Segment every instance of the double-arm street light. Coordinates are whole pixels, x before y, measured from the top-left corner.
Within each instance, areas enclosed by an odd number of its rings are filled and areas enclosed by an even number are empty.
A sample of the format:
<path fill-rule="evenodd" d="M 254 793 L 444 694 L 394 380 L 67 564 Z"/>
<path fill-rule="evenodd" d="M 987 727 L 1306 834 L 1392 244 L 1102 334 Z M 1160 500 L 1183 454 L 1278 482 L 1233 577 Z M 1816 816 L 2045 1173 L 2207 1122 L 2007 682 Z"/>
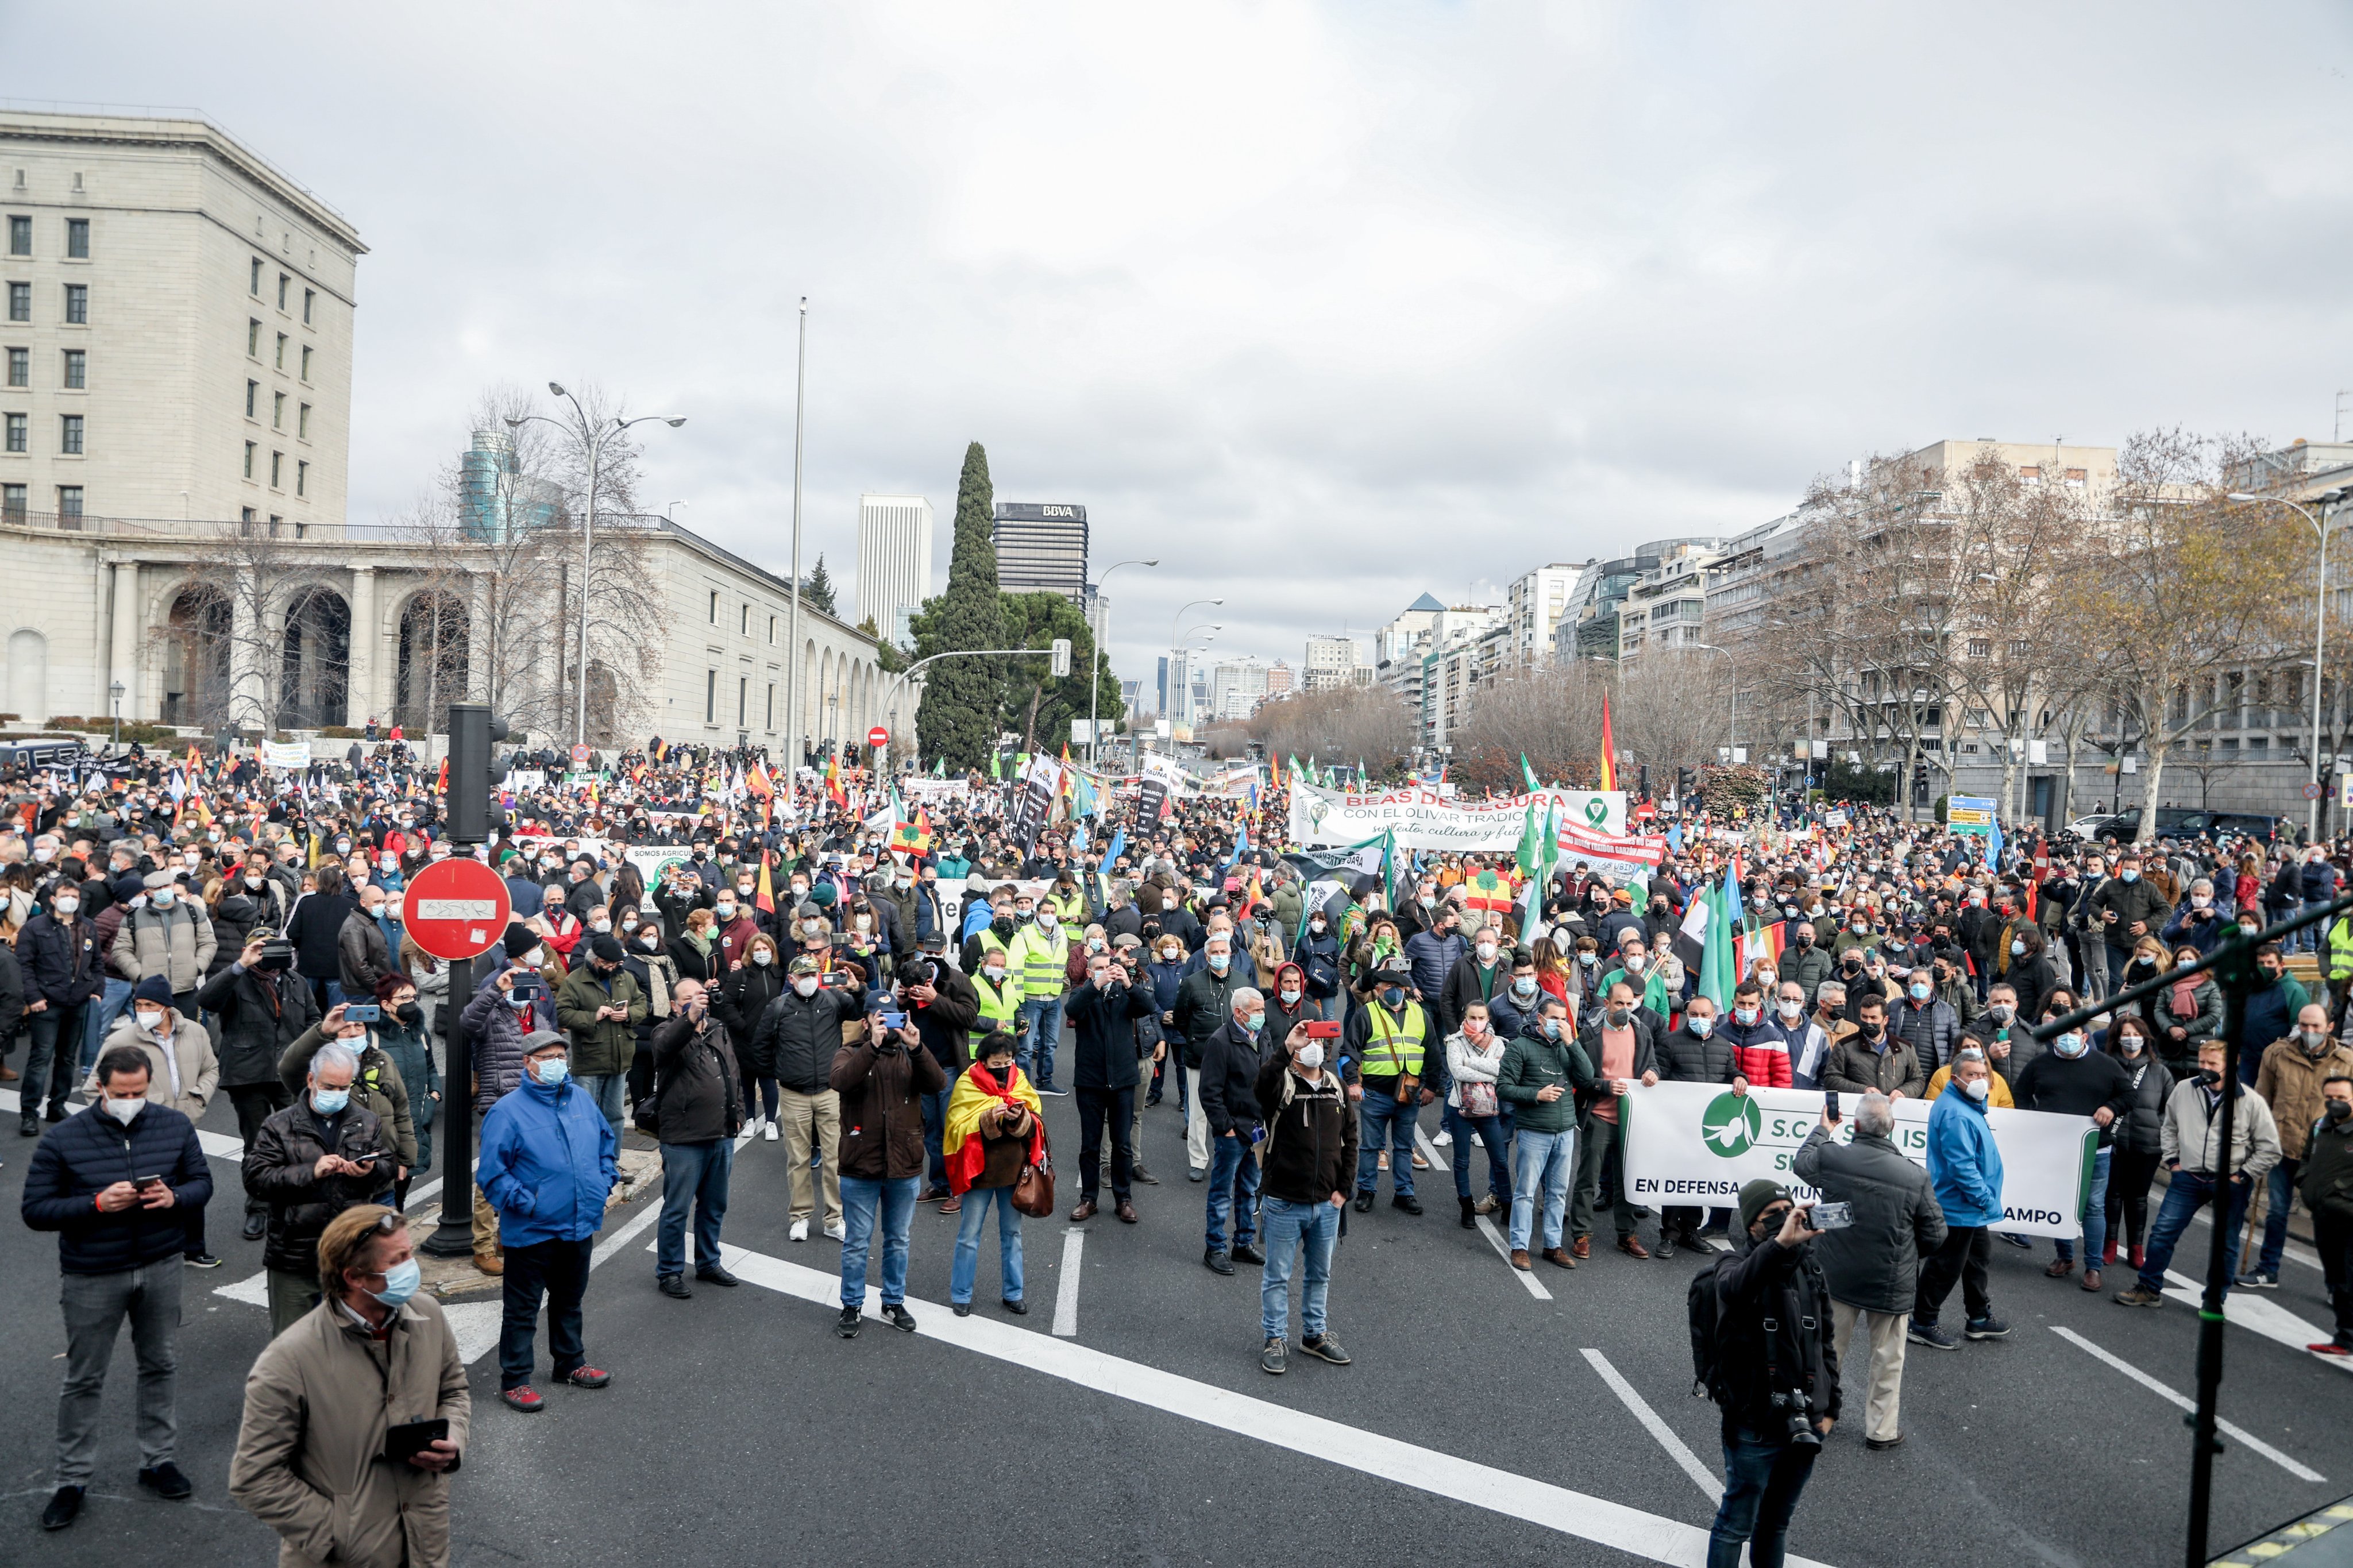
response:
<path fill-rule="evenodd" d="M 592 423 L 578 399 L 553 380 L 548 384 L 550 393 L 571 403 L 576 420 L 572 424 L 544 416 L 531 415 L 504 421 L 512 429 L 526 422 L 543 422 L 575 437 L 586 451 L 588 466 L 583 534 L 583 574 L 579 586 L 578 658 L 578 689 L 575 716 L 575 745 L 586 744 L 586 717 L 589 668 L 590 589 L 596 499 L 604 446 L 638 423 L 661 422 L 675 429 L 687 422 L 683 416 L 648 416 L 628 420 L 612 418 L 609 427 Z"/>
<path fill-rule="evenodd" d="M 1097 696 L 1097 672 L 1102 657 L 1101 649 L 1093 648 L 1091 635 L 1090 685 L 1091 700 L 1088 752 L 1090 767 L 1099 766 L 1099 712 Z M 1097 579 L 1098 589 L 1111 574 L 1123 567 L 1135 565 L 1155 569 L 1160 563 L 1155 559 L 1119 562 L 1105 569 Z"/>
<path fill-rule="evenodd" d="M 2321 756 L 2321 691 L 2327 611 L 2327 551 L 2329 524 L 2349 493 L 2346 487 L 2329 489 L 2316 497 L 2321 513 L 2316 517 L 2304 506 L 2280 496 L 2232 491 L 2227 500 L 2242 503 L 2273 502 L 2295 511 L 2315 530 L 2318 546 L 2317 581 L 2316 590 L 2316 636 L 2312 702 L 2312 751 L 2313 783 L 2316 786 L 2324 785 L 2326 774 Z M 2319 803 L 2317 790 L 2307 802 L 2307 843 L 2316 837 Z"/>
<path fill-rule="evenodd" d="M 1184 615 L 1191 609 L 1204 605 L 1222 606 L 1225 599 L 1219 597 L 1193 601 L 1182 605 L 1173 617 L 1170 647 L 1172 660 L 1181 658 L 1183 653 L 1182 639 L 1177 629 Z M 1176 701 L 1175 688 L 1172 683 L 1168 695 L 1169 717 L 1174 721 Z"/>

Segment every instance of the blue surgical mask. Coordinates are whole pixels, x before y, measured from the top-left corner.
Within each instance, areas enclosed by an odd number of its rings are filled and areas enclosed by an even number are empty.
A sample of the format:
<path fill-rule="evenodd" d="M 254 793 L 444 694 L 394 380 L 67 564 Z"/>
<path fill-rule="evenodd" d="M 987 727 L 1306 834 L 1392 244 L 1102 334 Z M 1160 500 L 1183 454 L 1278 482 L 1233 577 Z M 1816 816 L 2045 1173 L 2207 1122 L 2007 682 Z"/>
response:
<path fill-rule="evenodd" d="M 2080 1056 L 2084 1052 L 2087 1043 L 2086 1037 L 2080 1032 L 2070 1032 L 2057 1037 L 2053 1043 L 2055 1050 L 2063 1057 L 2073 1058 Z"/>
<path fill-rule="evenodd" d="M 1392 1009 L 1401 1006 L 1405 1000 L 1405 991 L 1401 988 L 1393 986 L 1382 988 L 1379 994 L 1383 1005 Z"/>
<path fill-rule="evenodd" d="M 2130 884 L 2137 881 L 2140 875 L 2139 871 L 2136 869 L 2125 869 L 2118 873 L 2119 879 L 2126 884 Z"/>
<path fill-rule="evenodd" d="M 385 1272 L 385 1286 L 383 1290 L 371 1292 L 375 1299 L 386 1307 L 396 1309 L 406 1301 L 417 1289 L 421 1281 L 421 1269 L 415 1258 L 404 1261 Z"/>
<path fill-rule="evenodd" d="M 536 1064 L 535 1080 L 544 1087 L 557 1087 L 565 1082 L 568 1075 L 568 1059 L 560 1058 L 539 1060 Z"/>
<path fill-rule="evenodd" d="M 312 1103 L 315 1110 L 322 1114 L 332 1115 L 346 1110 L 350 1098 L 349 1088 L 330 1089 L 321 1088 L 312 1090 Z"/>

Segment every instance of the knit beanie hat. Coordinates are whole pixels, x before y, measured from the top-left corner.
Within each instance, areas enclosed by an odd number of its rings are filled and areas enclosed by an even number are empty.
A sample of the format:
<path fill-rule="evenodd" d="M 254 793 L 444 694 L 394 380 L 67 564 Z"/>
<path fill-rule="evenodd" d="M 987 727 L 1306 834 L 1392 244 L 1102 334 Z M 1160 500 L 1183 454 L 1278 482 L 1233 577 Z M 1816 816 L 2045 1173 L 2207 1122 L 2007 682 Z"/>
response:
<path fill-rule="evenodd" d="M 1746 1184 L 1740 1190 L 1738 1206 L 1741 1226 L 1745 1231 L 1752 1227 L 1765 1208 L 1776 1202 L 1791 1201 L 1791 1195 L 1786 1187 L 1768 1179 L 1759 1178 Z"/>

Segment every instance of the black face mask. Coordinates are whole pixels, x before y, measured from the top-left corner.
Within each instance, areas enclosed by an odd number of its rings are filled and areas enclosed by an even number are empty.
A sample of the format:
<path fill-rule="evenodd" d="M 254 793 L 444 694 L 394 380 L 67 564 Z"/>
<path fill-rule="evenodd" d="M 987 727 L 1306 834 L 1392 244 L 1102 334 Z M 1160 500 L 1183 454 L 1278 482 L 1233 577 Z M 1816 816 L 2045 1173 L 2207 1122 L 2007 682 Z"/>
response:
<path fill-rule="evenodd" d="M 413 1026 L 422 1020 L 423 1011 L 420 1005 L 413 1002 L 399 1005 L 396 1009 L 396 1015 L 402 1023 Z"/>
<path fill-rule="evenodd" d="M 1015 929 L 1015 921 L 1010 916 L 999 915 L 991 921 L 991 931 L 1001 939 L 1011 935 Z"/>
<path fill-rule="evenodd" d="M 2217 1071 L 2201 1068 L 2196 1074 L 2198 1081 L 2209 1088 L 2219 1086 L 2222 1080 L 2221 1074 Z"/>

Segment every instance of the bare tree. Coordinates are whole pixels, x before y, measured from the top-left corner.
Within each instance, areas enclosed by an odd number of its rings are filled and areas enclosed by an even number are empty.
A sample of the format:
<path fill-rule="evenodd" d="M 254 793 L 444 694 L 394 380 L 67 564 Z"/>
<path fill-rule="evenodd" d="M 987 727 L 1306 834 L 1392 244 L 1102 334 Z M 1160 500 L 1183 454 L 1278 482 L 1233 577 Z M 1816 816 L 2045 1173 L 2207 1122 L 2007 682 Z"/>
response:
<path fill-rule="evenodd" d="M 1409 754 L 1413 740 L 1413 719 L 1390 692 L 1378 688 L 1347 688 L 1335 690 L 1296 693 L 1264 701 L 1243 725 L 1246 735 L 1261 742 L 1269 757 L 1282 759 L 1295 756 L 1346 765 L 1361 762 L 1377 776 L 1400 765 Z"/>
<path fill-rule="evenodd" d="M 185 600 L 193 614 L 152 634 L 169 660 L 174 652 L 205 668 L 226 668 L 227 680 L 205 683 L 193 721 L 209 727 L 226 725 L 274 736 L 289 727 L 341 720 L 348 673 L 350 626 L 337 570 L 316 547 L 296 540 L 291 526 L 253 520 L 199 525 L 188 553 L 191 584 Z"/>

